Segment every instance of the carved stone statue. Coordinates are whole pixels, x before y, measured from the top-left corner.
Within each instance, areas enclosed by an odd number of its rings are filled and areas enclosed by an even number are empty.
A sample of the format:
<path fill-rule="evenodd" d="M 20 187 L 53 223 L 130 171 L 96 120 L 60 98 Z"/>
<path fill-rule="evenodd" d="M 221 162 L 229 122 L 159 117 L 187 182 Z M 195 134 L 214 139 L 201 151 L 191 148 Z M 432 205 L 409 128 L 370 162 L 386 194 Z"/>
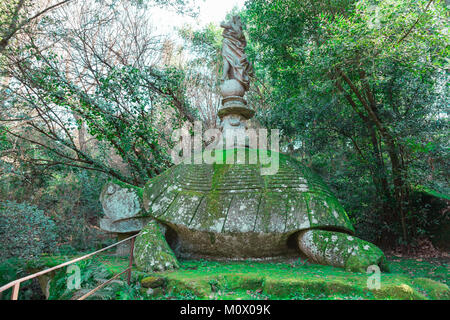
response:
<path fill-rule="evenodd" d="M 223 41 L 222 54 L 224 63 L 222 80 L 237 80 L 243 87 L 244 91 L 248 91 L 250 82 L 249 78 L 249 74 L 251 74 L 252 70 L 251 66 L 247 59 L 244 50 L 246 46 L 246 40 L 243 33 L 241 20 L 239 16 L 233 16 L 232 20 L 228 22 L 222 22 L 220 27 L 224 28 L 223 35 Z"/>
<path fill-rule="evenodd" d="M 222 106 L 217 113 L 221 120 L 221 125 L 223 138 L 220 142 L 224 143 L 227 141 L 234 141 L 234 136 L 238 137 L 238 146 L 246 146 L 247 142 L 242 135 L 247 128 L 246 121 L 253 117 L 255 111 L 248 107 L 244 98 L 245 92 L 249 90 L 250 82 L 250 76 L 252 72 L 252 68 L 244 51 L 247 43 L 243 32 L 241 20 L 240 16 L 233 16 L 231 21 L 220 23 L 223 29 L 223 40 L 222 53 L 224 66 L 223 67 L 223 74 L 222 78 L 223 82 L 220 87 L 222 98 Z"/>

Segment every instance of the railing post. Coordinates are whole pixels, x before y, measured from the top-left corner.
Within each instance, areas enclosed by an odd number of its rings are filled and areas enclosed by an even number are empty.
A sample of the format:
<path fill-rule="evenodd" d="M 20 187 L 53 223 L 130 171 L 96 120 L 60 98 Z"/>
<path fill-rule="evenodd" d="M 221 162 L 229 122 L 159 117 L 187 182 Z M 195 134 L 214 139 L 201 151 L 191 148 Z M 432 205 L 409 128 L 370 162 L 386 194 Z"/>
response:
<path fill-rule="evenodd" d="M 13 287 L 12 291 L 11 300 L 18 300 L 19 289 L 20 287 L 20 282 L 17 282 Z"/>
<path fill-rule="evenodd" d="M 131 241 L 130 255 L 129 260 L 129 264 L 128 277 L 127 282 L 129 286 L 131 282 L 131 275 L 133 260 L 134 246 L 135 238 L 132 238 Z"/>

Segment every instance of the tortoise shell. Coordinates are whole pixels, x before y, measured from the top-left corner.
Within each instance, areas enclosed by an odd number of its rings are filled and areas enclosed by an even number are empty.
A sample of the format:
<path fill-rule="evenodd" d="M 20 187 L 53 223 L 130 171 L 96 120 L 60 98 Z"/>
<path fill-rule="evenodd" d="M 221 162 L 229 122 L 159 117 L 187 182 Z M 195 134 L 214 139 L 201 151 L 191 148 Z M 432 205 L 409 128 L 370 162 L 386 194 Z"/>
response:
<path fill-rule="evenodd" d="M 143 191 L 143 204 L 148 214 L 174 231 L 176 235 L 176 249 L 182 255 L 195 255 L 225 257 L 263 257 L 277 255 L 282 255 L 288 251 L 288 239 L 292 234 L 305 229 L 315 228 L 336 230 L 352 234 L 354 230 L 345 211 L 336 198 L 318 175 L 295 159 L 284 154 L 267 151 L 269 157 L 278 156 L 279 167 L 275 174 L 263 175 L 261 169 L 267 167 L 258 160 L 253 164 L 248 160 L 251 149 L 241 149 L 246 155 L 246 163 L 238 163 L 234 160 L 240 149 L 215 151 L 216 164 L 178 164 L 148 182 Z M 252 150 L 259 156 L 261 150 Z"/>

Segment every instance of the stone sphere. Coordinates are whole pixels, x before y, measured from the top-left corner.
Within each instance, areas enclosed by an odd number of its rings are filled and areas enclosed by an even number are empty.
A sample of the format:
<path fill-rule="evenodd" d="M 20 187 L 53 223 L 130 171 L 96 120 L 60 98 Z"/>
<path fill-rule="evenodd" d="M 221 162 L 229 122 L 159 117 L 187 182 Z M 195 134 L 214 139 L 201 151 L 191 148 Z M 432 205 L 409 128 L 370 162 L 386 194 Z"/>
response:
<path fill-rule="evenodd" d="M 227 80 L 220 86 L 221 94 L 223 97 L 236 96 L 243 97 L 245 93 L 244 87 L 236 80 L 234 79 L 230 79 L 232 80 Z"/>

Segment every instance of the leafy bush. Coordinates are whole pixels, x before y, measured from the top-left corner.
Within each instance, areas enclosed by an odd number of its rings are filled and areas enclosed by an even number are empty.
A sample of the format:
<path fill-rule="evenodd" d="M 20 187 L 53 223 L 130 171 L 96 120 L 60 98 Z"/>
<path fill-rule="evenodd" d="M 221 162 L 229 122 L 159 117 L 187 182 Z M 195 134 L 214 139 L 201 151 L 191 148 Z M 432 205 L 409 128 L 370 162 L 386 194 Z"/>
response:
<path fill-rule="evenodd" d="M 80 270 L 80 284 L 83 289 L 93 289 L 97 284 L 96 280 L 101 278 L 102 279 L 108 279 L 111 275 L 109 271 L 102 265 L 97 263 L 94 259 L 90 260 L 84 260 L 79 262 L 75 264 Z M 77 290 L 76 288 L 70 288 L 67 283 L 68 279 L 71 275 L 71 273 L 67 273 L 67 268 L 62 268 L 57 271 L 53 279 L 51 280 L 49 293 L 50 293 L 49 300 L 66 299 L 71 299 L 76 294 Z"/>
<path fill-rule="evenodd" d="M 44 211 L 46 215 L 52 219 L 56 225 L 58 240 L 58 245 L 68 245 L 77 251 L 92 251 L 104 245 L 105 238 L 110 238 L 105 233 L 98 229 L 98 220 L 102 213 L 102 209 L 99 197 L 102 188 L 106 180 L 106 176 L 95 172 L 82 171 L 69 168 L 55 167 L 48 171 L 41 171 L 37 168 L 23 165 L 19 170 L 13 171 L 4 169 L 8 163 L 0 161 L 0 201 L 9 200 L 34 205 Z"/>
<path fill-rule="evenodd" d="M 10 201 L 0 202 L 0 262 L 13 257 L 26 260 L 32 260 L 36 258 L 44 252 L 48 252 L 53 249 L 56 238 L 56 229 L 55 224 L 50 218 L 45 215 L 43 211 L 34 206 L 24 203 L 18 203 Z"/>
<path fill-rule="evenodd" d="M 20 259 L 15 258 L 11 258 L 4 261 L 0 262 L 0 287 L 7 284 L 12 281 L 28 275 L 26 262 Z M 20 288 L 18 299 L 21 300 L 37 300 L 45 298 L 40 288 L 39 283 L 37 278 L 28 280 L 21 283 Z M 0 294 L 0 300 L 11 300 L 12 288 L 11 288 L 1 293 Z"/>
<path fill-rule="evenodd" d="M 78 251 L 92 251 L 101 246 L 102 239 L 98 229 L 92 228 L 92 225 L 98 225 L 97 219 L 102 214 L 102 208 L 99 199 L 100 192 L 105 182 L 104 178 L 84 172 L 72 173 L 63 172 L 59 173 L 53 173 L 52 177 L 47 180 L 45 186 L 39 189 L 39 199 L 35 199 L 41 208 L 45 208 L 46 213 L 52 217 L 57 227 L 60 242 L 68 244 Z"/>

